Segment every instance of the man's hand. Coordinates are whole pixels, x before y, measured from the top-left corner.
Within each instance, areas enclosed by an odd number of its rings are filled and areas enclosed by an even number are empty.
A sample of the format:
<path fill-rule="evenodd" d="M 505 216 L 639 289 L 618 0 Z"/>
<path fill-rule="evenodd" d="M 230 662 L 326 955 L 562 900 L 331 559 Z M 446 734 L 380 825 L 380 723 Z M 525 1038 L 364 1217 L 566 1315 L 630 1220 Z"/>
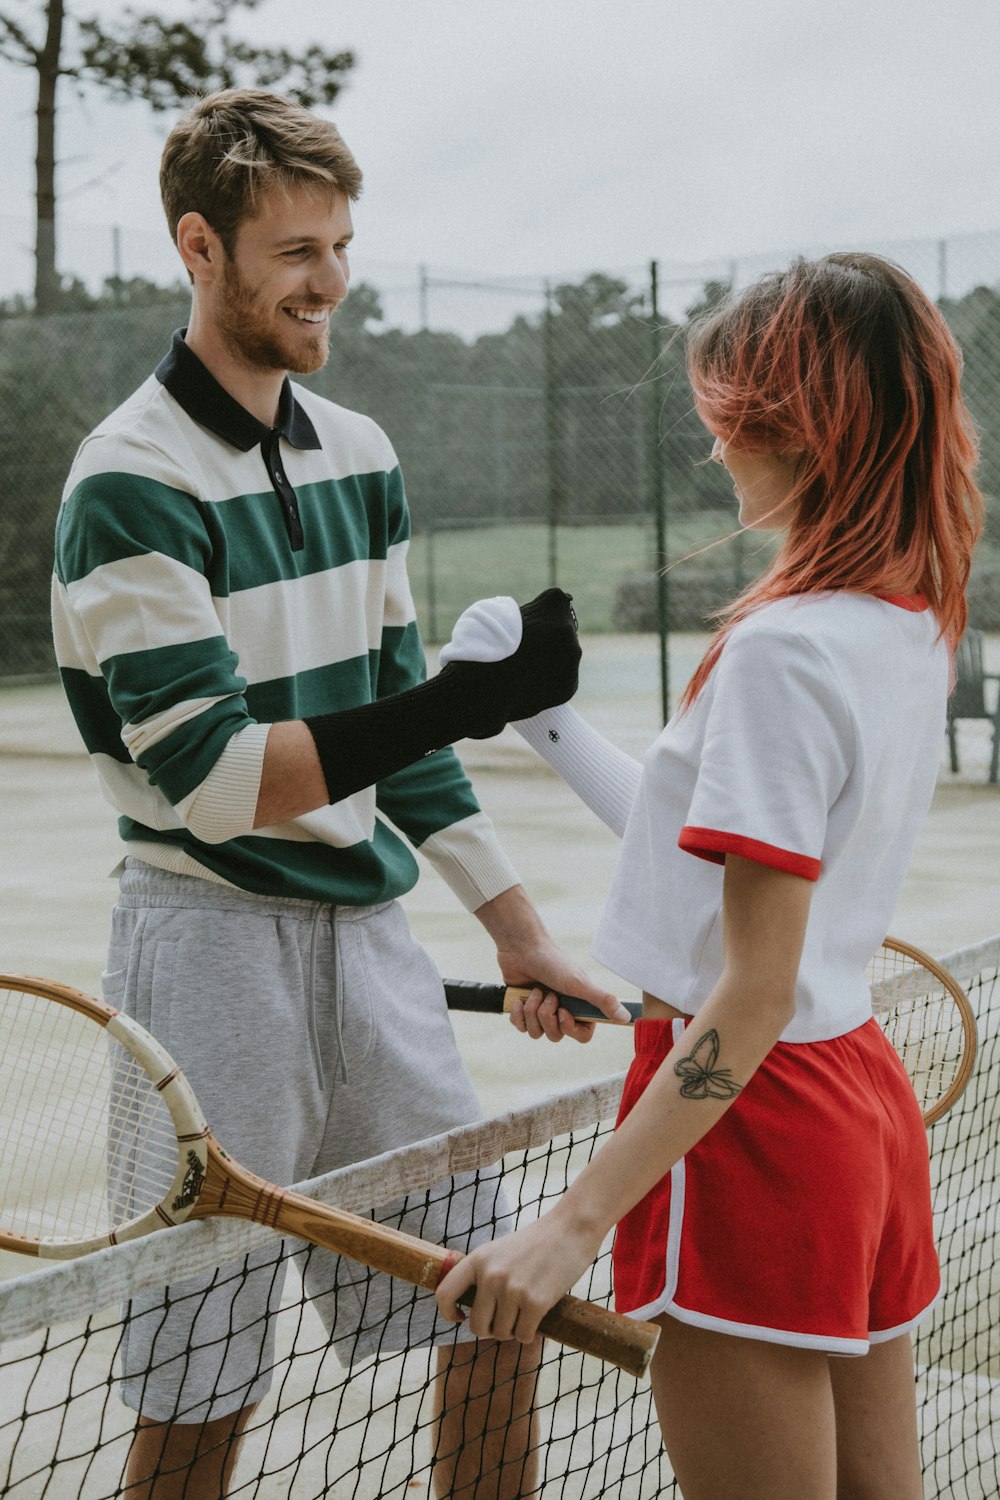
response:
<path fill-rule="evenodd" d="M 488 738 L 500 732 L 508 722 L 532 717 L 544 709 L 567 701 L 576 693 L 581 653 L 570 595 L 551 587 L 518 610 L 511 599 L 481 600 L 461 615 L 451 640 L 441 652 L 442 669 L 438 680 L 462 691 L 467 720 L 466 733 L 473 738 Z"/>
<path fill-rule="evenodd" d="M 313 801 L 292 804 L 302 813 L 325 801 L 338 802 L 464 737 L 489 738 L 499 733 L 510 720 L 531 717 L 544 708 L 566 702 L 577 689 L 580 649 L 569 595 L 551 588 L 520 609 L 509 599 L 507 637 L 493 642 L 494 652 L 475 659 L 456 659 L 454 643 L 441 654 L 453 653 L 435 679 L 356 707 L 306 717 L 298 728 L 282 730 L 275 739 L 274 768 L 267 766 L 255 827 L 279 816 L 286 804 L 280 788 L 298 749 Z"/>
<path fill-rule="evenodd" d="M 533 989 L 530 998 L 510 1014 L 514 1028 L 535 1039 L 543 1037 L 559 1042 L 565 1035 L 581 1043 L 589 1042 L 595 1030 L 594 1023 L 577 1021 L 569 1012 L 558 1007 L 554 992 L 573 994 L 594 1003 L 609 1019 L 629 1025 L 630 1017 L 616 996 L 593 983 L 584 971 L 554 943 L 527 897 L 523 887 L 515 886 L 477 909 L 475 913 L 496 943 L 498 966 L 507 985 Z"/>

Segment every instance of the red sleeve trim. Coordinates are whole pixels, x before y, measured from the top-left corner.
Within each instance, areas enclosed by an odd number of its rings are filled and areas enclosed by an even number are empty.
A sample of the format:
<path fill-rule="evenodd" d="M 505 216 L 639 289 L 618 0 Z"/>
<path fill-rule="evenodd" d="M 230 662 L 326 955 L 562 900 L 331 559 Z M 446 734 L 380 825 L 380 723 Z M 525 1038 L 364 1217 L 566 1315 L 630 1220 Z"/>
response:
<path fill-rule="evenodd" d="M 814 882 L 818 880 L 821 870 L 820 860 L 774 846 L 764 842 L 739 835 L 700 827 L 684 826 L 677 842 L 681 849 L 716 863 L 724 863 L 726 854 L 731 853 L 763 865 L 793 874 Z"/>

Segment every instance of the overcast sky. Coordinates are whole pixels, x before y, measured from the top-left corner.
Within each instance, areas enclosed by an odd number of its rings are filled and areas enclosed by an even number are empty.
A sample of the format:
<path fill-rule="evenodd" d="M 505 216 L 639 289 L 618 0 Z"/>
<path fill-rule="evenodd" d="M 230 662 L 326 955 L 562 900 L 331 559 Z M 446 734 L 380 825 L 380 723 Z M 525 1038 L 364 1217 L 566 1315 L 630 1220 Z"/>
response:
<path fill-rule="evenodd" d="M 994 0 L 423 0 L 262 0 L 258 11 L 235 18 L 246 35 L 295 48 L 313 41 L 355 51 L 358 63 L 332 113 L 364 169 L 367 186 L 356 212 L 355 276 L 413 286 L 421 262 L 437 275 L 570 277 L 596 269 L 638 269 L 655 256 L 668 274 L 681 274 L 685 263 L 796 249 L 1000 230 L 1000 2 Z M 176 274 L 156 195 L 157 158 L 173 117 L 104 102 L 93 90 L 81 101 L 64 82 L 60 98 L 61 266 L 88 276 L 110 272 L 111 225 L 121 225 L 122 270 L 166 282 Z M 33 77 L 2 66 L 4 207 L 0 292 L 30 289 Z M 41 0 L 3 0 L 10 13 L 41 16 Z M 191 0 L 143 0 L 164 13 L 187 11 Z M 992 272 L 975 270 L 973 279 L 1000 279 L 1000 232 Z M 980 255 L 981 242 L 958 244 L 958 257 Z"/>

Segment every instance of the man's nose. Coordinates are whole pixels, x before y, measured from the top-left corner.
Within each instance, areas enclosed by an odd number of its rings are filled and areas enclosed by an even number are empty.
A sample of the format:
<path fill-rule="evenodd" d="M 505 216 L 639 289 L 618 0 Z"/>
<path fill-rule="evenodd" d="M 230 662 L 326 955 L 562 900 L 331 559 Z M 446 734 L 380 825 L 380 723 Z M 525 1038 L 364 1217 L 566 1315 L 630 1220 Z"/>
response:
<path fill-rule="evenodd" d="M 349 280 L 349 268 L 335 252 L 331 251 L 313 277 L 310 289 L 315 293 L 328 296 L 333 300 L 341 300 L 347 295 Z"/>

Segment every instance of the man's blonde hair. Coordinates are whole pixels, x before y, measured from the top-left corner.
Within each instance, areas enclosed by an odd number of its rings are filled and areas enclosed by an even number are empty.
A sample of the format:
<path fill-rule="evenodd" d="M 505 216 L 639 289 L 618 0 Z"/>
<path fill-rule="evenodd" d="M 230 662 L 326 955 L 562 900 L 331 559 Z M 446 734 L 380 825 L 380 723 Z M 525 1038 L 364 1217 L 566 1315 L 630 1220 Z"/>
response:
<path fill-rule="evenodd" d="M 200 212 L 222 240 L 227 253 L 232 255 L 239 224 L 255 215 L 261 196 L 275 187 L 286 189 L 306 185 L 342 192 L 355 201 L 361 192 L 362 173 L 335 126 L 288 99 L 266 90 L 237 88 L 218 91 L 199 99 L 169 134 L 161 160 L 160 178 L 161 196 L 171 234 L 176 241 L 177 223 L 185 212 Z"/>

